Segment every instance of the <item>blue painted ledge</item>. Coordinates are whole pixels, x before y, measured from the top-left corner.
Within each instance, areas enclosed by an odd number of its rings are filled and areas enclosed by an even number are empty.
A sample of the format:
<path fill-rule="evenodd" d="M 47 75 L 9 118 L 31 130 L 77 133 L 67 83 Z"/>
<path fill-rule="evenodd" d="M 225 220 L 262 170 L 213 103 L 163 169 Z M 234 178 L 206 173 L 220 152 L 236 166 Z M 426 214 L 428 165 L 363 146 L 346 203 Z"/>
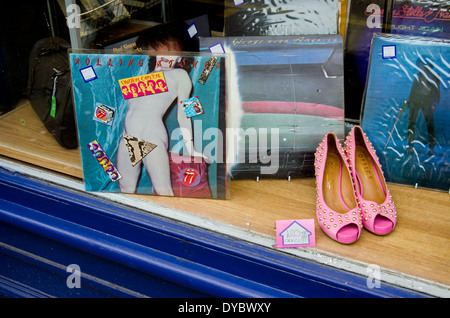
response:
<path fill-rule="evenodd" d="M 99 199 L 85 192 L 69 189 L 15 173 L 0 168 L 0 297 L 152 297 L 177 298 L 212 297 L 235 298 L 348 297 L 424 297 L 419 293 L 383 283 L 383 287 L 370 289 L 366 285 L 366 278 L 357 275 L 212 232 Z M 79 265 L 80 275 L 67 270 L 70 264 Z M 70 289 L 67 283 L 69 279 L 80 284 Z"/>

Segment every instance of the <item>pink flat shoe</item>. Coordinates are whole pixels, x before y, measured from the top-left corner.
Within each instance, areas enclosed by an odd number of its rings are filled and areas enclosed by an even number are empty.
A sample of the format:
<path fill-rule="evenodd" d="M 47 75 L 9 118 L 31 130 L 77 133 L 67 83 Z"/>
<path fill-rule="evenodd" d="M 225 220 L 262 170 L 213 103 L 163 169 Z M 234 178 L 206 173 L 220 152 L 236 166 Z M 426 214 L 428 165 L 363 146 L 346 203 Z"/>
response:
<path fill-rule="evenodd" d="M 348 244 L 355 242 L 360 236 L 362 227 L 361 212 L 356 201 L 352 180 L 346 158 L 341 145 L 334 133 L 330 132 L 325 137 L 319 145 L 315 154 L 315 168 L 317 197 L 316 206 L 316 214 L 319 226 L 329 237 L 341 243 Z"/>
<path fill-rule="evenodd" d="M 395 228 L 397 220 L 397 214 L 395 206 L 389 191 L 377 156 L 374 148 L 366 135 L 360 126 L 354 126 L 348 135 L 344 144 L 346 154 L 352 175 L 358 204 L 361 209 L 363 218 L 362 221 L 364 228 L 378 235 L 385 235 L 391 232 Z"/>

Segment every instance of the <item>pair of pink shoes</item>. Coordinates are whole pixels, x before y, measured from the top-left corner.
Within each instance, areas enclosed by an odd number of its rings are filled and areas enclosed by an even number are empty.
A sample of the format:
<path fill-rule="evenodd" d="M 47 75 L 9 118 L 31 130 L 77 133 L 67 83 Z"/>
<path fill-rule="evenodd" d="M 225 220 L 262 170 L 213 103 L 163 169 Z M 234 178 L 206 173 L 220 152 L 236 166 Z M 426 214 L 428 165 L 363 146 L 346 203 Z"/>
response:
<path fill-rule="evenodd" d="M 315 170 L 317 195 L 316 208 L 317 219 L 320 227 L 331 238 L 339 242 L 347 244 L 355 242 L 360 236 L 363 227 L 373 233 L 380 235 L 385 235 L 391 232 L 396 226 L 397 214 L 395 206 L 389 191 L 377 156 L 373 147 L 360 126 L 354 126 L 347 137 L 343 148 L 336 135 L 331 132 L 327 134 L 317 148 L 315 155 Z"/>

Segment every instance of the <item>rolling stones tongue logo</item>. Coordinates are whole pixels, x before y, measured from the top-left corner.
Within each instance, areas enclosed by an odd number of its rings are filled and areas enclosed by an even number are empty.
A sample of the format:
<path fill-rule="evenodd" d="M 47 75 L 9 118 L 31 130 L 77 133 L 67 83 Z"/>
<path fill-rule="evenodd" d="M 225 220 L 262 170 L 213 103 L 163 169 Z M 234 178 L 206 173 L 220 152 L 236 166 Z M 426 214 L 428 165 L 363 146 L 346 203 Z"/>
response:
<path fill-rule="evenodd" d="M 200 178 L 201 180 L 200 174 L 195 169 L 191 168 L 185 168 L 187 169 L 183 169 L 180 174 L 180 178 L 184 185 L 191 187 L 198 185 L 200 182 Z"/>

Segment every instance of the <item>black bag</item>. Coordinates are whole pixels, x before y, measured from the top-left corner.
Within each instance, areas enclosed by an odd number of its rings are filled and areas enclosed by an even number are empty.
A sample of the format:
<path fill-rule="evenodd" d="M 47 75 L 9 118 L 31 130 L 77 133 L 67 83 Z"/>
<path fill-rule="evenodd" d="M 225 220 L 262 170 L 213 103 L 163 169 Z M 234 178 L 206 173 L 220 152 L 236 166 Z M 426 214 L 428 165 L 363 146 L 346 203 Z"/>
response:
<path fill-rule="evenodd" d="M 57 141 L 62 146 L 69 149 L 77 148 L 78 144 L 77 134 L 75 120 L 72 83 L 68 53 L 70 45 L 67 41 L 56 37 L 40 39 L 34 46 L 31 51 L 29 61 L 29 73 L 27 91 L 27 95 L 30 101 L 32 107 L 49 132 Z"/>

